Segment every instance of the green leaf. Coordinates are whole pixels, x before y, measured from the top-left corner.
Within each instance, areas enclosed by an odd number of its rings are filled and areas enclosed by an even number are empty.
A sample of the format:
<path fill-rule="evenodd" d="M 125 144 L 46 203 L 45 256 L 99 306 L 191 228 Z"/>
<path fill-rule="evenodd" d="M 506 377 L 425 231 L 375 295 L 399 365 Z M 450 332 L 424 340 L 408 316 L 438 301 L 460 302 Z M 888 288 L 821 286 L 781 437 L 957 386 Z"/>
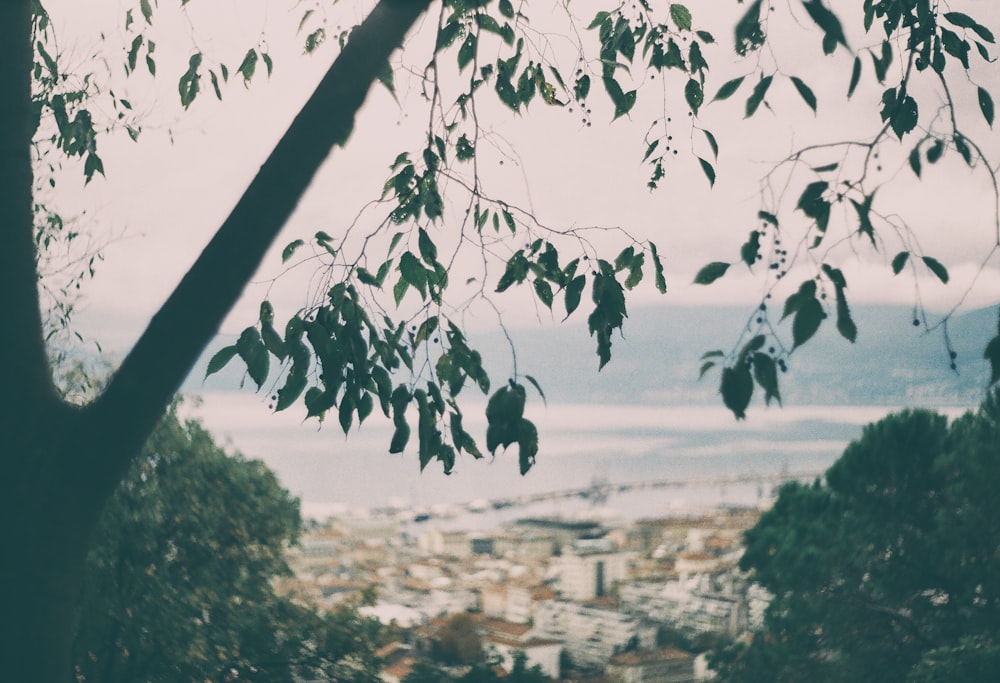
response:
<path fill-rule="evenodd" d="M 602 79 L 606 90 L 615 106 L 615 113 L 613 118 L 616 119 L 627 114 L 631 110 L 635 103 L 636 99 L 636 90 L 624 92 L 618 82 L 614 78 L 606 77 Z"/>
<path fill-rule="evenodd" d="M 714 100 L 725 100 L 732 96 L 738 89 L 744 80 L 746 78 L 741 76 L 726 82 L 719 89 L 713 99 Z"/>
<path fill-rule="evenodd" d="M 712 150 L 714 159 L 718 159 L 719 147 L 715 137 L 711 132 L 707 130 L 702 130 Z"/>
<path fill-rule="evenodd" d="M 282 411 L 294 404 L 305 388 L 307 384 L 306 370 L 295 365 L 289 373 L 284 384 L 277 392 L 277 399 L 274 410 L 278 412 Z"/>
<path fill-rule="evenodd" d="M 969 166 L 972 167 L 972 152 L 962 135 L 956 132 L 953 137 L 953 141 L 957 150 Z"/>
<path fill-rule="evenodd" d="M 789 296 L 785 303 L 781 320 L 783 320 L 793 313 L 797 313 L 808 300 L 815 300 L 817 284 L 815 280 L 810 279 L 802 282 L 797 292 Z"/>
<path fill-rule="evenodd" d="M 913 148 L 908 156 L 908 161 L 911 168 L 918 178 L 921 176 L 921 157 L 919 148 L 919 144 Z"/>
<path fill-rule="evenodd" d="M 690 11 L 683 5 L 675 3 L 670 5 L 669 11 L 672 20 L 679 30 L 691 30 L 692 26 L 692 17 Z"/>
<path fill-rule="evenodd" d="M 897 275 L 901 272 L 907 262 L 910 255 L 909 251 L 901 251 L 892 259 L 891 266 L 894 274 Z"/>
<path fill-rule="evenodd" d="M 748 239 L 741 247 L 741 258 L 748 268 L 752 268 L 759 256 L 760 246 L 760 240 L 761 232 L 754 230 L 750 232 Z"/>
<path fill-rule="evenodd" d="M 643 157 L 643 163 L 647 160 L 657 148 L 661 140 L 657 139 L 648 145 L 645 153 Z"/>
<path fill-rule="evenodd" d="M 990 127 L 992 128 L 994 121 L 995 111 L 993 99 L 988 91 L 982 87 L 978 87 L 978 99 L 979 105 L 985 119 Z"/>
<path fill-rule="evenodd" d="M 284 360 L 287 354 L 284 342 L 271 323 L 262 321 L 261 326 L 261 336 L 265 346 L 269 352 L 280 360 Z"/>
<path fill-rule="evenodd" d="M 876 55 L 874 51 L 868 51 L 870 52 L 877 79 L 880 84 L 884 84 L 887 76 L 888 70 L 893 60 L 893 52 L 891 43 L 887 40 L 884 40 L 881 45 L 881 51 L 880 55 Z"/>
<path fill-rule="evenodd" d="M 664 268 L 658 253 L 655 243 L 649 242 L 652 260 L 654 264 L 654 279 L 656 288 L 661 294 L 665 294 L 667 290 L 667 286 L 664 274 Z"/>
<path fill-rule="evenodd" d="M 717 363 L 713 361 L 706 361 L 701 365 L 699 373 L 699 381 L 705 375 L 707 371 L 716 366 Z"/>
<path fill-rule="evenodd" d="M 511 0 L 500 0 L 498 8 L 502 15 L 507 18 L 514 18 L 514 10 L 512 5 Z"/>
<path fill-rule="evenodd" d="M 214 93 L 215 93 L 218 100 L 222 100 L 222 95 L 219 81 L 215 71 L 211 70 L 209 72 L 211 84 L 212 84 Z"/>
<path fill-rule="evenodd" d="M 825 315 L 821 304 L 816 298 L 812 297 L 804 301 L 796 313 L 792 324 L 793 342 L 793 350 L 805 343 L 816 333 Z"/>
<path fill-rule="evenodd" d="M 595 305 L 593 311 L 588 317 L 588 329 L 592 337 L 596 337 L 600 370 L 611 360 L 612 335 L 616 329 L 620 332 L 625 318 L 627 316 L 624 290 L 614 275 L 612 265 L 601 259 L 598 263 L 599 271 L 593 276 L 592 291 L 592 299 Z"/>
<path fill-rule="evenodd" d="M 798 92 L 802 98 L 815 113 L 817 109 L 817 100 L 812 90 L 800 79 L 794 76 L 793 75 L 790 79 Z"/>
<path fill-rule="evenodd" d="M 245 85 L 251 80 L 255 72 L 256 65 L 258 58 L 258 54 L 254 49 L 250 49 L 245 55 L 237 71 L 243 75 Z"/>
<path fill-rule="evenodd" d="M 765 42 L 765 35 L 760 19 L 762 0 L 755 0 L 749 7 L 747 11 L 740 20 L 735 28 L 735 49 L 738 55 L 743 56 L 758 49 Z"/>
<path fill-rule="evenodd" d="M 236 345 L 230 345 L 223 348 L 216 352 L 209 361 L 206 372 L 205 378 L 216 373 L 225 367 L 236 355 L 238 350 Z"/>
<path fill-rule="evenodd" d="M 580 302 L 583 291 L 585 287 L 586 279 L 584 275 L 578 275 L 570 281 L 565 290 L 564 298 L 567 318 L 576 310 Z"/>
<path fill-rule="evenodd" d="M 702 86 L 700 82 L 694 79 L 689 79 L 685 87 L 685 98 L 693 113 L 697 115 L 700 107 L 704 100 L 704 94 Z"/>
<path fill-rule="evenodd" d="M 477 34 L 470 32 L 465 39 L 459 49 L 457 57 L 460 72 L 473 60 L 476 54 L 477 40 Z"/>
<path fill-rule="evenodd" d="M 847 97 L 850 99 L 854 93 L 860 79 L 862 65 L 860 56 L 856 56 L 854 60 Z"/>
<path fill-rule="evenodd" d="M 396 423 L 393 434 L 390 441 L 389 454 L 395 454 L 403 452 L 409 439 L 411 431 L 409 425 L 405 422 Z"/>
<path fill-rule="evenodd" d="M 544 393 L 540 385 L 535 378 L 529 375 L 525 375 L 525 379 L 535 388 L 544 403 L 546 402 L 546 398 Z"/>
<path fill-rule="evenodd" d="M 436 39 L 435 53 L 452 45 L 464 28 L 464 24 L 457 20 L 456 15 L 452 15 L 446 23 L 439 30 Z"/>
<path fill-rule="evenodd" d="M 268 53 L 261 53 L 261 58 L 265 65 L 268 77 L 272 76 L 273 70 L 273 61 L 271 57 Z M 390 72 L 390 80 L 387 86 L 392 93 L 393 89 L 391 86 L 391 69 Z M 380 75 L 380 81 L 384 78 Z"/>
<path fill-rule="evenodd" d="M 353 415 L 355 408 L 354 402 L 349 393 L 345 394 L 342 399 L 338 407 L 338 420 L 345 435 L 349 432 L 353 422 Z"/>
<path fill-rule="evenodd" d="M 306 391 L 303 400 L 305 406 L 307 410 L 307 418 L 320 416 L 324 416 L 326 412 L 332 405 L 328 395 L 319 387 L 313 386 Z"/>
<path fill-rule="evenodd" d="M 140 0 L 140 10 L 147 24 L 151 24 L 152 14 L 152 8 L 149 0 Z"/>
<path fill-rule="evenodd" d="M 957 34 L 942 27 L 940 28 L 941 38 L 941 43 L 947 53 L 960 61 L 964 69 L 969 70 L 969 65 L 968 55 L 970 46 L 968 42 L 960 38 Z"/>
<path fill-rule="evenodd" d="M 501 213 L 506 224 L 511 233 L 516 233 L 516 226 L 515 221 L 512 215 L 508 210 L 504 209 Z"/>
<path fill-rule="evenodd" d="M 852 198 L 850 202 L 855 209 L 859 219 L 859 223 L 858 232 L 868 236 L 873 246 L 877 248 L 875 237 L 875 230 L 870 218 L 871 207 L 874 196 L 874 192 L 865 196 L 863 202 L 859 202 Z"/>
<path fill-rule="evenodd" d="M 698 160 L 701 166 L 703 172 L 710 181 L 710 185 L 714 187 L 715 182 L 716 178 L 716 174 L 713 166 L 709 162 L 704 159 L 699 157 Z"/>
<path fill-rule="evenodd" d="M 758 218 L 762 220 L 775 226 L 777 229 L 779 226 L 778 220 L 775 214 L 762 210 L 758 212 Z"/>
<path fill-rule="evenodd" d="M 844 287 L 837 287 L 836 293 L 837 309 L 837 330 L 843 337 L 852 343 L 856 342 L 857 332 L 857 328 L 852 318 L 848 304 L 844 292 Z"/>
<path fill-rule="evenodd" d="M 643 277 L 643 272 L 642 268 L 644 263 L 645 256 L 642 252 L 634 255 L 628 266 L 628 274 L 624 283 L 625 288 L 630 290 L 637 286 L 641 281 Z"/>
<path fill-rule="evenodd" d="M 694 279 L 694 284 L 705 285 L 710 284 L 724 275 L 730 266 L 730 264 L 725 262 L 711 262 L 700 269 Z"/>
<path fill-rule="evenodd" d="M 990 362 L 991 369 L 991 374 L 989 386 L 996 384 L 1000 378 L 1000 335 L 990 340 L 984 351 L 983 357 Z"/>
<path fill-rule="evenodd" d="M 937 260 L 928 256 L 922 256 L 922 260 L 927 267 L 942 283 L 947 284 L 949 280 L 949 274 L 946 268 Z"/>
<path fill-rule="evenodd" d="M 418 228 L 418 246 L 421 257 L 429 266 L 433 266 L 437 258 L 437 249 L 435 244 L 426 231 L 422 228 Z"/>
<path fill-rule="evenodd" d="M 746 410 L 752 397 L 754 382 L 746 363 L 736 367 L 723 367 L 720 387 L 720 391 L 725 406 L 730 409 L 738 420 L 745 419 L 746 415 Z"/>
<path fill-rule="evenodd" d="M 526 419 L 521 419 L 518 424 L 517 439 L 519 450 L 519 468 L 521 475 L 525 475 L 535 463 L 535 459 L 538 451 L 538 434 L 536 426 L 530 421 Z"/>
<path fill-rule="evenodd" d="M 936 163 L 942 156 L 945 148 L 943 141 L 939 139 L 935 139 L 934 141 L 928 149 L 926 153 L 927 159 L 929 163 Z"/>
<path fill-rule="evenodd" d="M 90 151 L 85 158 L 84 166 L 85 184 L 89 183 L 92 179 L 95 173 L 100 173 L 102 176 L 105 175 L 102 159 L 95 153 Z"/>
<path fill-rule="evenodd" d="M 959 12 L 946 12 L 943 16 L 948 21 L 954 25 L 963 28 L 971 29 L 985 41 L 991 43 L 995 42 L 995 38 L 992 32 L 985 27 L 979 24 L 966 14 Z"/>
<path fill-rule="evenodd" d="M 781 402 L 776 365 L 772 357 L 766 353 L 758 352 L 753 354 L 753 373 L 757 383 L 765 391 L 765 404 L 769 405 L 771 399 L 776 399 L 780 406 Z"/>
<path fill-rule="evenodd" d="M 402 300 L 410 284 L 402 274 L 393 288 L 393 295 L 396 306 L 398 307 Z"/>
<path fill-rule="evenodd" d="M 833 267 L 826 263 L 822 264 L 822 270 L 837 289 L 843 289 L 847 286 L 845 277 L 840 269 Z"/>
<path fill-rule="evenodd" d="M 759 106 L 763 101 L 767 91 L 771 84 L 774 76 L 762 76 L 749 97 L 746 102 L 745 111 L 745 117 L 749 118 L 755 113 Z"/>
<path fill-rule="evenodd" d="M 269 369 L 269 354 L 256 327 L 248 327 L 242 333 L 236 344 L 237 351 L 246 364 L 248 373 L 259 390 L 266 381 Z"/>
<path fill-rule="evenodd" d="M 426 298 L 427 276 L 427 272 L 416 257 L 410 252 L 404 252 L 400 258 L 398 269 L 403 279 L 419 291 L 422 298 Z"/>
<path fill-rule="evenodd" d="M 502 35 L 502 30 L 498 22 L 493 17 L 488 14 L 482 13 L 476 13 L 475 17 L 477 25 L 482 29 L 493 33 L 497 35 Z"/>
<path fill-rule="evenodd" d="M 830 209 L 830 204 L 823 196 L 830 185 L 824 181 L 815 181 L 807 186 L 800 197 L 797 206 L 807 216 L 816 220 L 817 227 L 821 232 L 825 232 L 829 221 Z"/>
<path fill-rule="evenodd" d="M 199 79 L 198 71 L 200 67 L 202 59 L 202 53 L 194 53 L 189 59 L 189 65 L 187 70 L 181 77 L 178 84 L 178 88 L 182 106 L 186 109 L 193 102 L 199 91 Z"/>
<path fill-rule="evenodd" d="M 518 441 L 525 402 L 525 392 L 522 386 L 511 382 L 494 393 L 489 399 L 486 410 L 487 424 L 486 447 L 493 455 L 500 446 L 505 448 Z"/>
<path fill-rule="evenodd" d="M 547 281 L 536 278 L 533 282 L 533 286 L 536 294 L 539 299 L 546 307 L 551 309 L 553 302 L 553 293 L 551 287 Z"/>
<path fill-rule="evenodd" d="M 832 53 L 838 43 L 848 47 L 840 21 L 820 0 L 804 0 L 803 4 L 807 12 L 814 21 L 825 32 L 824 45 L 824 52 L 828 54 Z"/>
<path fill-rule="evenodd" d="M 284 247 L 281 258 L 283 263 L 287 262 L 294 254 L 296 250 L 304 244 L 303 239 L 296 239 Z"/>
<path fill-rule="evenodd" d="M 884 92 L 882 99 L 883 106 L 881 112 L 882 121 L 888 120 L 892 129 L 900 140 L 907 133 L 913 130 L 916 126 L 919 114 L 917 102 L 910 95 L 903 93 L 902 98 L 897 97 L 896 89 L 890 88 Z"/>

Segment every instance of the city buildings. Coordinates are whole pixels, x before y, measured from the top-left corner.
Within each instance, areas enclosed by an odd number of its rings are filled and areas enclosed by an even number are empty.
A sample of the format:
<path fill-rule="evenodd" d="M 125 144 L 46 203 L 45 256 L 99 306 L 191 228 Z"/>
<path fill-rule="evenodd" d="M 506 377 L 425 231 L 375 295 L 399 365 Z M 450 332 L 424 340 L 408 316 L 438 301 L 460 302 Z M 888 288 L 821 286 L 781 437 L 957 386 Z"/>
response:
<path fill-rule="evenodd" d="M 452 615 L 468 614 L 483 659 L 509 671 L 517 651 L 525 654 L 528 667 L 537 666 L 554 681 L 598 676 L 614 683 L 680 683 L 708 678 L 702 659 L 679 646 L 700 650 L 719 637 L 736 638 L 759 625 L 769 596 L 738 570 L 742 533 L 757 521 L 756 510 L 713 510 L 700 515 L 622 523 L 540 518 L 526 519 L 487 531 L 466 532 L 437 526 L 433 519 L 419 522 L 405 520 L 400 514 L 334 519 L 306 530 L 300 547 L 289 551 L 295 576 L 282 586 L 299 599 L 327 608 L 348 600 L 375 599 L 362 613 L 385 623 L 392 638 L 383 660 L 385 681 L 402 681 L 416 660 L 432 656 L 435 628 Z"/>

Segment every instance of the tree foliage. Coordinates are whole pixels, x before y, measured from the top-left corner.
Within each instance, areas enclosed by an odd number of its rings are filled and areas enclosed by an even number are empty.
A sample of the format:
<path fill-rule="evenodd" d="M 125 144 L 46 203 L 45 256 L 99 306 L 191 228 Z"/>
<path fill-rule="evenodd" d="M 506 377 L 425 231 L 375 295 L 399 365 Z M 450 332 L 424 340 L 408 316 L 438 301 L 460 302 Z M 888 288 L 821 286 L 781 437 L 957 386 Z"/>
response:
<path fill-rule="evenodd" d="M 482 659 L 483 649 L 476 622 L 470 614 L 463 612 L 450 616 L 436 633 L 434 641 L 433 653 L 436 659 L 446 664 L 471 664 Z"/>
<path fill-rule="evenodd" d="M 347 606 L 325 616 L 275 593 L 273 580 L 291 574 L 283 553 L 297 539 L 301 525 L 298 506 L 261 462 L 226 454 L 196 421 L 183 421 L 173 408 L 158 426 L 124 482 L 118 488 L 102 516 L 88 557 L 76 630 L 74 656 L 77 680 L 91 683 L 121 681 L 223 680 L 288 682 L 326 675 L 336 680 L 362 682 L 379 680 L 375 651 L 380 637 L 379 625 Z"/>
<path fill-rule="evenodd" d="M 1000 527 L 993 486 L 1000 474 L 1000 395 L 993 392 L 977 411 L 948 424 L 945 417 L 928 411 L 912 410 L 892 415 L 868 427 L 827 472 L 823 483 L 785 485 L 775 504 L 746 535 L 746 551 L 740 565 L 774 596 L 767 610 L 764 627 L 748 645 L 733 646 L 715 659 L 726 680 L 863 680 L 876 671 L 881 681 L 992 680 L 1000 671 L 1000 575 L 997 570 Z"/>

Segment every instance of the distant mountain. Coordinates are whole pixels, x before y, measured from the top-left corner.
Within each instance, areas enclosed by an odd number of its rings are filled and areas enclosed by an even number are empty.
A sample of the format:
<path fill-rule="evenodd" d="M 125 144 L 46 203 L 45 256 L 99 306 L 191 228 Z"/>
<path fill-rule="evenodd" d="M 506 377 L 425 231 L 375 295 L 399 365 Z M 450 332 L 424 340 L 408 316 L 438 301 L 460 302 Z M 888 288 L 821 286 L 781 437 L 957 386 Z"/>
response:
<path fill-rule="evenodd" d="M 840 337 L 833 324 L 825 324 L 815 338 L 794 353 L 788 361 L 789 371 L 780 377 L 784 402 L 797 405 L 976 405 L 982 397 L 989 374 L 988 364 L 981 358 L 986 344 L 997 331 L 997 311 L 985 308 L 955 317 L 948 325 L 948 337 L 956 355 L 957 372 L 952 369 L 942 330 L 928 333 L 912 325 L 913 311 L 904 307 L 859 307 L 852 312 L 860 331 L 855 345 Z M 716 308 L 658 307 L 635 310 L 626 321 L 623 338 L 614 340 L 611 361 L 599 374 L 595 345 L 581 325 L 518 330 L 513 336 L 518 350 L 518 371 L 535 376 L 551 401 L 670 405 L 718 403 L 718 370 L 710 370 L 700 382 L 698 376 L 702 353 L 715 349 L 730 351 L 738 337 L 740 322 L 749 319 L 747 308 Z M 502 354 L 507 344 L 499 338 L 484 338 L 481 345 Z M 790 335 L 790 321 L 786 321 L 782 334 Z"/>
<path fill-rule="evenodd" d="M 956 316 L 946 328 L 956 359 L 957 371 L 953 371 L 941 328 L 929 334 L 912 325 L 912 309 L 894 306 L 860 306 L 851 311 L 860 331 L 855 345 L 839 336 L 831 320 L 824 324 L 817 336 L 790 357 L 787 373 L 781 376 L 781 392 L 786 405 L 974 406 L 982 398 L 990 371 L 981 353 L 997 329 L 997 311 L 991 307 Z M 624 328 L 624 336 L 613 339 L 612 360 L 599 374 L 594 341 L 588 335 L 583 320 L 560 325 L 520 328 L 510 332 L 517 350 L 518 373 L 531 375 L 540 383 L 549 402 L 678 405 L 718 404 L 718 373 L 710 370 L 699 382 L 700 355 L 711 349 L 730 350 L 738 337 L 740 321 L 751 321 L 751 311 L 744 307 L 697 308 L 665 306 L 632 310 Z M 209 357 L 225 343 L 217 343 L 204 354 L 183 388 L 189 392 L 236 389 L 243 378 L 236 362 L 203 384 L 202 380 Z M 500 333 L 472 336 L 471 343 L 482 352 L 496 384 L 510 375 L 512 366 L 509 345 Z M 780 330 L 789 336 L 790 320 Z"/>

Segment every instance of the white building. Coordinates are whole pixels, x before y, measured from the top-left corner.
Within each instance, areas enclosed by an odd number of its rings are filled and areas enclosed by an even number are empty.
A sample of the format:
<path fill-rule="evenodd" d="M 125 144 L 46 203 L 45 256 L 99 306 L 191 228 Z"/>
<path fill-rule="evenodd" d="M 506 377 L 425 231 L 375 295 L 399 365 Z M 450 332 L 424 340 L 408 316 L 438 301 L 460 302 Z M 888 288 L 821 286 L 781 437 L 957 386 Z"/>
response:
<path fill-rule="evenodd" d="M 627 584 L 619 587 L 618 596 L 621 608 L 627 612 L 666 626 L 691 636 L 706 633 L 736 636 L 748 629 L 748 605 L 745 591 L 729 573 L 720 577 L 701 575 L 680 580 L 654 584 Z"/>
<path fill-rule="evenodd" d="M 674 648 L 663 649 L 640 652 L 627 652 L 612 657 L 607 668 L 607 676 L 612 683 L 695 683 L 695 673 L 694 656 L 688 653 Z"/>
<path fill-rule="evenodd" d="M 534 626 L 529 635 L 536 638 L 562 640 L 566 650 L 575 664 L 603 668 L 611 656 L 630 649 L 654 647 L 657 629 L 642 624 L 634 617 L 609 609 L 584 605 L 562 600 L 549 600 L 536 605 Z"/>
<path fill-rule="evenodd" d="M 562 641 L 554 639 L 545 639 L 532 637 L 532 628 L 525 624 L 516 624 L 496 619 L 486 619 L 481 624 L 484 647 L 488 655 L 494 655 L 500 658 L 501 665 L 510 672 L 514 664 L 514 654 L 521 651 L 525 656 L 525 664 L 529 668 L 537 665 L 550 678 L 556 679 L 560 677 L 560 658 L 563 647 Z"/>
<path fill-rule="evenodd" d="M 596 543 L 586 544 L 577 542 L 572 544 L 566 553 L 557 559 L 553 566 L 554 572 L 558 578 L 558 590 L 566 598 L 578 601 L 590 600 L 608 595 L 615 584 L 627 578 L 629 565 L 632 557 L 631 553 L 615 552 L 609 543 L 600 544 Z"/>

